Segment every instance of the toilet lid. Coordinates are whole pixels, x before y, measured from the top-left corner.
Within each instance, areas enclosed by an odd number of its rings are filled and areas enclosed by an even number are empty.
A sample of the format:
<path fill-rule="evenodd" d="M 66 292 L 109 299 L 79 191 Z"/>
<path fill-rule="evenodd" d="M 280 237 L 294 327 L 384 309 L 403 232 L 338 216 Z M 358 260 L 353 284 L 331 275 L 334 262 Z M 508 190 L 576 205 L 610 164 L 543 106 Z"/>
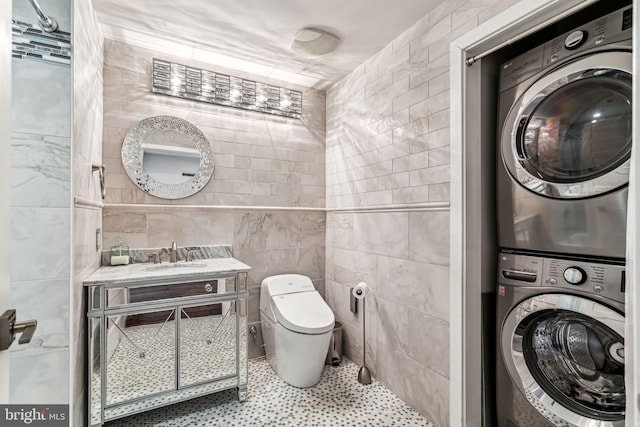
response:
<path fill-rule="evenodd" d="M 334 314 L 318 292 L 314 291 L 303 292 L 276 296 L 273 297 L 274 305 L 274 313 L 277 321 L 286 328 L 295 332 L 310 334 L 321 334 L 329 331 L 333 329 L 335 320 Z"/>

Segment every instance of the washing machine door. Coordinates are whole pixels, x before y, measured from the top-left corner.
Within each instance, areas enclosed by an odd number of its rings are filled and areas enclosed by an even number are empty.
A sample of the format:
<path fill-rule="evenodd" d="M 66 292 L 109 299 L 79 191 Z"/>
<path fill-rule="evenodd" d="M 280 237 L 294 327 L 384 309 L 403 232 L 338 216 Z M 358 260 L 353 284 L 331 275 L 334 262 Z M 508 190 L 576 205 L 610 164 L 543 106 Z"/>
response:
<path fill-rule="evenodd" d="M 605 427 L 624 426 L 625 406 L 624 363 L 624 316 L 602 304 L 579 296 L 564 294 L 544 294 L 526 299 L 513 308 L 504 321 L 501 336 L 502 356 L 511 378 L 533 407 L 555 426 Z"/>
<path fill-rule="evenodd" d="M 586 198 L 609 192 L 628 184 L 629 161 L 632 142 L 632 55 L 630 51 L 608 51 L 585 56 L 566 63 L 541 76 L 517 99 L 507 116 L 502 130 L 501 153 L 504 164 L 513 179 L 528 190 L 544 196 L 560 199 Z"/>

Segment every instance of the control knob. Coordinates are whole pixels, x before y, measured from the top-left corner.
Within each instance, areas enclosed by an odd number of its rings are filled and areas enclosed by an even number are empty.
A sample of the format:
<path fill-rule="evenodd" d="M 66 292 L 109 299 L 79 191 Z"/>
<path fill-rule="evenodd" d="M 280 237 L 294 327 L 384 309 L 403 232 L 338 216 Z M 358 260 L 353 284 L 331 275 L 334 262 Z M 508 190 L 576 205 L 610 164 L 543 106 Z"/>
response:
<path fill-rule="evenodd" d="M 581 30 L 577 30 L 568 35 L 565 40 L 564 45 L 567 50 L 572 50 L 576 49 L 582 45 L 587 39 L 588 35 L 586 31 Z"/>
<path fill-rule="evenodd" d="M 586 281 L 587 277 L 586 272 L 582 268 L 578 267 L 570 267 L 564 270 L 563 275 L 564 279 L 570 284 L 575 285 L 581 285 Z"/>

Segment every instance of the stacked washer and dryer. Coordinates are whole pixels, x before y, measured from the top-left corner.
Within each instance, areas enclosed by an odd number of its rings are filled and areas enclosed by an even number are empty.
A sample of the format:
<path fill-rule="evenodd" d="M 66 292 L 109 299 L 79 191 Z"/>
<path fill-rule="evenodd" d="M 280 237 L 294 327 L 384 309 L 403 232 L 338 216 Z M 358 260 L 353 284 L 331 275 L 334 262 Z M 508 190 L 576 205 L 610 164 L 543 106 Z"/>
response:
<path fill-rule="evenodd" d="M 626 7 L 568 32 L 503 64 L 500 73 L 497 185 L 499 247 L 497 293 L 497 356 L 496 406 L 499 427 L 544 427 L 551 426 L 624 427 L 625 409 L 624 363 L 624 315 L 626 220 L 629 168 L 632 139 L 632 98 L 631 7 Z"/>

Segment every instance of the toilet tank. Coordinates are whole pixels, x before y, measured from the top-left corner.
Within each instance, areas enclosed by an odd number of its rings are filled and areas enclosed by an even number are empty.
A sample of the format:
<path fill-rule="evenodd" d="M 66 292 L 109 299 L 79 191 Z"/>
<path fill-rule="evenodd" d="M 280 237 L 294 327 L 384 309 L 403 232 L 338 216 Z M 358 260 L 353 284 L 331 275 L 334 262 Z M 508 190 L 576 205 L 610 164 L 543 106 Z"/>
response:
<path fill-rule="evenodd" d="M 282 275 L 271 276 L 264 279 L 261 284 L 260 305 L 260 310 L 266 313 L 267 309 L 271 302 L 271 298 L 274 296 L 301 292 L 314 291 L 315 289 L 312 282 L 309 277 L 297 274 L 284 274 Z"/>

